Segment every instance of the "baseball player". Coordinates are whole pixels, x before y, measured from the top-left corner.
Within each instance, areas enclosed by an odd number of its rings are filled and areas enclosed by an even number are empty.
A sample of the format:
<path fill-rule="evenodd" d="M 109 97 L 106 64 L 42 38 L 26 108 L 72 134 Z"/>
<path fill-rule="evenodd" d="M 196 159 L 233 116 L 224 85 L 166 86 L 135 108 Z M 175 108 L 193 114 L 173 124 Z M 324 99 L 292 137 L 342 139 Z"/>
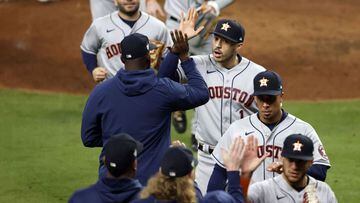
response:
<path fill-rule="evenodd" d="M 90 8 L 93 20 L 97 18 L 102 17 L 111 13 L 117 10 L 117 8 L 115 4 L 114 5 L 114 0 L 90 0 Z M 141 11 L 145 11 L 149 14 L 156 17 L 158 16 L 163 17 L 165 16 L 164 12 L 158 3 L 157 0 L 140 0 L 140 9 Z"/>
<path fill-rule="evenodd" d="M 220 14 L 220 10 L 225 7 L 232 3 L 235 0 L 185 0 L 187 1 L 181 0 L 165 0 L 164 9 L 167 15 L 167 18 L 165 23 L 167 27 L 171 30 L 177 29 L 179 26 L 181 18 L 181 13 L 186 13 L 191 7 L 197 8 L 197 10 L 203 9 L 203 13 L 209 12 L 217 16 Z M 190 47 L 190 53 L 197 55 L 208 54 L 211 50 L 211 37 L 207 40 L 201 40 L 201 42 L 195 42 L 200 40 L 199 38 L 195 38 L 189 41 Z"/>
<path fill-rule="evenodd" d="M 308 137 L 313 141 L 315 150 L 314 153 L 314 161 L 307 173 L 316 179 L 324 181 L 326 177 L 326 172 L 330 165 L 329 159 L 326 155 L 324 147 L 318 135 L 312 126 L 282 109 L 283 95 L 282 82 L 280 76 L 276 73 L 272 71 L 265 71 L 256 75 L 253 81 L 254 93 L 255 101 L 258 108 L 259 112 L 245 118 L 232 123 L 226 132 L 221 138 L 212 155 L 216 163 L 215 167 L 208 186 L 208 191 L 219 189 L 224 189 L 226 180 L 226 173 L 221 155 L 221 149 L 228 149 L 234 138 L 240 136 L 244 138 L 250 135 L 254 135 L 259 140 L 258 155 L 260 157 L 267 153 L 266 158 L 258 168 L 254 172 L 251 179 L 252 183 L 275 177 L 278 173 L 274 169 L 281 169 L 273 166 L 279 163 L 282 150 L 282 146 L 287 136 L 293 134 L 301 134 Z"/>
<path fill-rule="evenodd" d="M 281 153 L 283 165 L 283 174 L 263 181 L 252 184 L 249 189 L 247 197 L 249 202 L 265 203 L 269 202 L 280 202 L 309 203 L 316 202 L 337 203 L 336 197 L 330 187 L 325 182 L 319 181 L 308 175 L 306 173 L 311 166 L 314 158 L 313 156 L 314 146 L 312 139 L 307 136 L 299 134 L 294 134 L 287 137 L 284 142 Z"/>
<path fill-rule="evenodd" d="M 168 31 L 165 25 L 159 20 L 154 17 L 149 15 L 144 12 L 139 11 L 139 0 L 116 0 L 115 3 L 119 9 L 119 10 L 100 18 L 94 20 L 90 27 L 85 34 L 82 43 L 81 43 L 82 57 L 87 69 L 92 75 L 95 82 L 100 82 L 107 78 L 113 77 L 119 69 L 125 67 L 120 58 L 121 52 L 120 48 L 120 43 L 124 37 L 133 33 L 139 33 L 144 34 L 151 40 L 161 41 L 166 47 L 171 46 L 172 42 Z"/>
<path fill-rule="evenodd" d="M 239 119 L 254 113 L 257 109 L 252 97 L 253 89 L 253 85 L 252 81 L 256 74 L 265 70 L 263 67 L 236 53 L 243 45 L 245 34 L 245 30 L 240 24 L 235 21 L 227 19 L 223 19 L 218 21 L 213 32 L 214 37 L 212 43 L 212 55 L 193 56 L 197 68 L 208 85 L 208 90 L 210 94 L 210 100 L 205 105 L 195 108 L 196 126 L 195 133 L 198 144 L 198 157 L 199 163 L 195 173 L 197 182 L 203 194 L 205 194 L 208 182 L 215 163 L 211 155 L 218 141 L 232 123 Z M 167 76 L 174 78 L 177 76 L 175 71 L 177 62 L 177 59 L 170 62 L 164 59 L 163 63 L 168 63 L 165 69 L 160 68 L 158 75 L 162 77 Z"/>

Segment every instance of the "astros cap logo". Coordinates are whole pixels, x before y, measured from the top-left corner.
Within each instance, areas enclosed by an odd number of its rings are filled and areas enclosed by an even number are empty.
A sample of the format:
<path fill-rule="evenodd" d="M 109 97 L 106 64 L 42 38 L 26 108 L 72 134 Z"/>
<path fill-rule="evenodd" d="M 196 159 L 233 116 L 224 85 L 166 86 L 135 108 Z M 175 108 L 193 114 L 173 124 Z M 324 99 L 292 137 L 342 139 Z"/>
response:
<path fill-rule="evenodd" d="M 260 85 L 260 87 L 265 86 L 267 87 L 268 86 L 267 83 L 269 80 L 263 77 L 260 81 L 259 79 Z"/>
<path fill-rule="evenodd" d="M 223 23 L 221 29 L 222 30 L 228 31 L 229 28 L 231 28 L 229 24 L 226 22 L 227 23 Z"/>
<path fill-rule="evenodd" d="M 294 146 L 293 151 L 300 151 L 301 153 L 301 147 L 303 146 L 302 142 L 301 144 L 300 141 L 298 141 L 292 145 Z"/>

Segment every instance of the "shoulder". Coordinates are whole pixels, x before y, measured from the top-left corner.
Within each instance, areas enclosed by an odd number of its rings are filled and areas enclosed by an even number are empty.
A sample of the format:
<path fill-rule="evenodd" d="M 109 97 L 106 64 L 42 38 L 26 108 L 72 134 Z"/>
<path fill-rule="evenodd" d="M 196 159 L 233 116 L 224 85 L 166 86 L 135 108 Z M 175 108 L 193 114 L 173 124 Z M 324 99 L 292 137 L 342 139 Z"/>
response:
<path fill-rule="evenodd" d="M 242 56 L 242 62 L 240 63 L 246 63 L 244 64 L 248 65 L 248 71 L 250 71 L 254 73 L 255 75 L 260 72 L 262 72 L 266 70 L 264 67 L 250 60 L 245 57 Z"/>
<path fill-rule="evenodd" d="M 202 67 L 209 68 L 213 66 L 213 64 L 211 60 L 211 56 L 209 55 L 198 55 L 194 56 L 191 56 L 191 59 L 192 57 L 195 63 L 198 67 Z"/>
<path fill-rule="evenodd" d="M 295 124 L 298 126 L 303 128 L 307 130 L 305 131 L 314 130 L 314 128 L 312 126 L 312 125 L 305 121 L 289 113 L 288 112 L 288 117 L 287 115 L 288 119 L 290 119 L 295 120 Z"/>
<path fill-rule="evenodd" d="M 93 185 L 83 189 L 78 190 L 75 192 L 73 194 L 70 198 L 69 201 L 71 203 L 86 202 L 91 200 L 92 199 L 93 201 L 93 197 L 95 193 L 96 195 L 96 190 L 94 185 Z"/>

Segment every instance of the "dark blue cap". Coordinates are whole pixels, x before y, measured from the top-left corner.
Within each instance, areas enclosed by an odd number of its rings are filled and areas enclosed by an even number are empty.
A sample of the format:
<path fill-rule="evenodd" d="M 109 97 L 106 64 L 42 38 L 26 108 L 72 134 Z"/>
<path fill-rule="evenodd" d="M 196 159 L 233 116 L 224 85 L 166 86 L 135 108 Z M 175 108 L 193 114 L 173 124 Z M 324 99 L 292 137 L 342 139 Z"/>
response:
<path fill-rule="evenodd" d="M 267 70 L 268 71 L 261 72 L 256 75 L 253 81 L 254 88 L 254 92 L 253 94 L 254 96 L 265 95 L 278 95 L 282 94 L 282 81 L 280 76 L 275 72 Z"/>
<path fill-rule="evenodd" d="M 112 136 L 105 145 L 104 148 L 105 160 L 105 164 L 108 170 L 113 176 L 118 177 L 124 173 L 129 168 L 136 158 L 138 154 L 142 151 L 143 147 L 141 143 L 137 141 L 129 135 L 125 133 L 123 133 Z"/>
<path fill-rule="evenodd" d="M 234 20 L 226 19 L 222 19 L 220 20 L 219 20 L 215 27 L 214 31 L 212 32 L 213 34 L 224 38 L 235 43 L 239 43 L 244 41 L 245 33 L 245 29 L 242 27 L 243 26 Z"/>
<path fill-rule="evenodd" d="M 207 193 L 203 199 L 203 202 L 210 203 L 236 203 L 235 199 L 229 194 L 227 192 L 221 191 L 214 191 Z"/>
<path fill-rule="evenodd" d="M 169 177 L 182 177 L 189 174 L 197 164 L 197 160 L 194 157 L 192 153 L 189 149 L 182 147 L 171 147 L 166 151 L 161 163 L 161 173 Z"/>
<path fill-rule="evenodd" d="M 125 37 L 121 42 L 120 46 L 121 48 L 121 57 L 128 60 L 134 59 L 145 56 L 149 53 L 149 51 L 156 48 L 156 45 L 150 43 L 148 37 L 144 35 L 138 33 L 134 33 Z"/>
<path fill-rule="evenodd" d="M 309 137 L 299 134 L 292 134 L 285 139 L 281 155 L 282 157 L 295 159 L 304 160 L 313 160 L 313 151 L 314 149 L 313 142 Z"/>

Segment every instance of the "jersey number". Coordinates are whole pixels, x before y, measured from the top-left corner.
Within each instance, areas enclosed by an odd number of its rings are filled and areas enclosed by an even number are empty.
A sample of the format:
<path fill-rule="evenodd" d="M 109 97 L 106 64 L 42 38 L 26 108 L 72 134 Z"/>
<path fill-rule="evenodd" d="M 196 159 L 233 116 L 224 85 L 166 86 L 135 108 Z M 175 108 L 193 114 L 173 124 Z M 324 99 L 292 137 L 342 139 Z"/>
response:
<path fill-rule="evenodd" d="M 244 118 L 244 112 L 242 108 L 239 112 L 240 116 L 240 119 Z"/>

